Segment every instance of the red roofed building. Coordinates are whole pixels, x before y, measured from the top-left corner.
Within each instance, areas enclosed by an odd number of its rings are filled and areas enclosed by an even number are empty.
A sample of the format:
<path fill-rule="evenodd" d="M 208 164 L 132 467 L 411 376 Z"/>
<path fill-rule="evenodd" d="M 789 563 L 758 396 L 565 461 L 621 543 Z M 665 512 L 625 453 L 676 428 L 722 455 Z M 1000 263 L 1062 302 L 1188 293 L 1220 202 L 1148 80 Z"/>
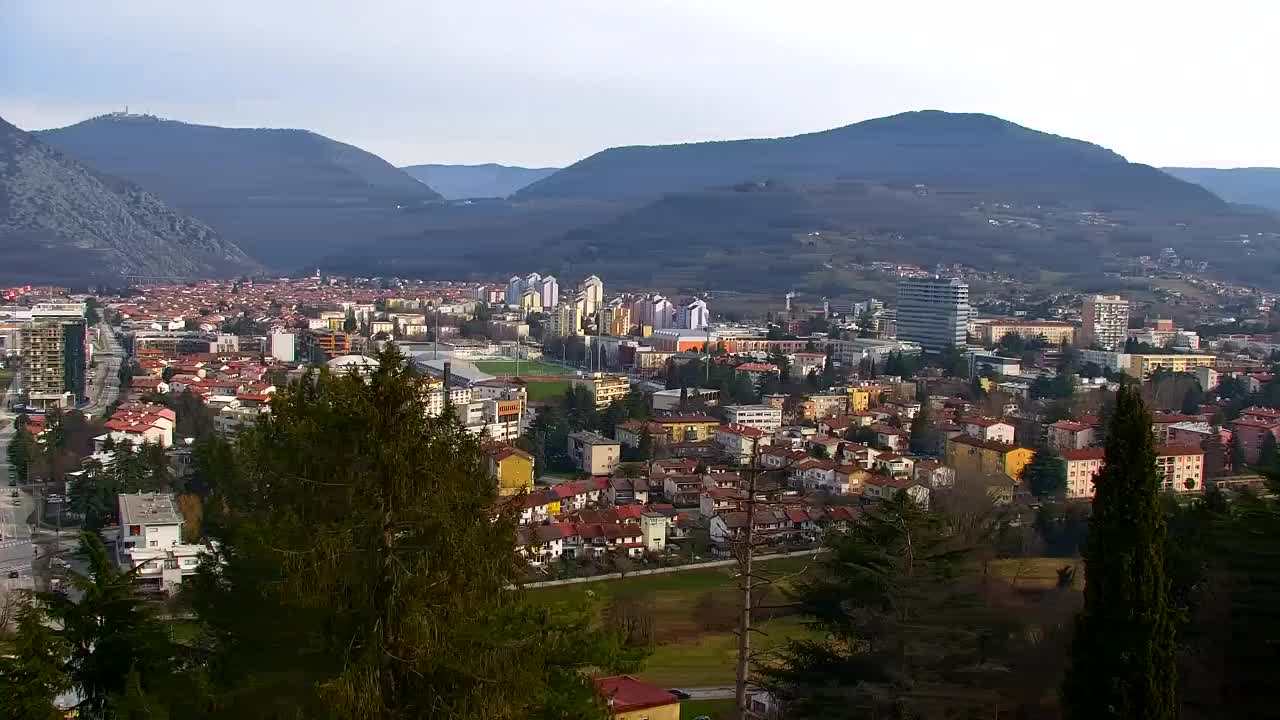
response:
<path fill-rule="evenodd" d="M 1161 446 L 1156 448 L 1156 466 L 1161 479 L 1161 492 L 1201 493 L 1204 487 L 1204 452 L 1200 447 L 1188 446 Z M 1066 494 L 1069 499 L 1091 499 L 1095 493 L 1094 478 L 1102 469 L 1105 464 L 1105 450 L 1101 448 L 1087 448 L 1076 450 L 1063 450 L 1061 454 L 1067 466 L 1067 483 Z"/>
<path fill-rule="evenodd" d="M 628 675 L 596 678 L 594 682 L 597 691 L 605 700 L 608 705 L 611 717 L 621 720 L 680 720 L 680 709 L 679 700 L 668 691 L 658 686 L 647 683 Z"/>
<path fill-rule="evenodd" d="M 1050 445 L 1060 450 L 1076 450 L 1086 448 L 1095 443 L 1095 429 L 1093 425 L 1067 420 L 1062 420 L 1047 426 L 1047 438 Z"/>
<path fill-rule="evenodd" d="M 715 431 L 715 442 L 726 454 L 739 464 L 749 464 L 759 449 L 771 444 L 771 436 L 764 431 L 757 428 L 744 425 L 721 425 Z"/>
<path fill-rule="evenodd" d="M 1247 463 L 1259 463 L 1262 445 L 1268 433 L 1280 441 L 1280 411 L 1269 408 L 1251 407 L 1242 410 L 1238 418 L 1230 424 L 1232 432 L 1238 437 Z"/>

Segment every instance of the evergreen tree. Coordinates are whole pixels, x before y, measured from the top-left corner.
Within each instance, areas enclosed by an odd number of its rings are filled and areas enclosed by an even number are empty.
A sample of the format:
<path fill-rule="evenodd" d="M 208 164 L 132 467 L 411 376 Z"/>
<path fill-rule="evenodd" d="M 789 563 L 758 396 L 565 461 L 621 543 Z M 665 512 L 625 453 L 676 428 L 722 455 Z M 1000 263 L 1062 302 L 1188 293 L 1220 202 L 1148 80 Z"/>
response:
<path fill-rule="evenodd" d="M 913 453 L 922 454 L 928 453 L 934 446 L 931 436 L 929 404 L 925 401 L 910 422 L 910 448 Z"/>
<path fill-rule="evenodd" d="M 1238 433 L 1233 433 L 1229 445 L 1229 456 L 1232 473 L 1242 473 L 1247 464 L 1247 461 L 1242 442 Z"/>
<path fill-rule="evenodd" d="M 271 416 L 239 437 L 228 486 L 216 489 L 206 505 L 206 533 L 219 542 L 216 557 L 193 579 L 191 597 L 216 652 L 209 666 L 210 686 L 224 715 L 353 718 L 584 718 L 604 716 L 583 669 L 618 670 L 636 658 L 620 652 L 614 637 L 593 629 L 584 609 L 533 605 L 513 586 L 521 581 L 521 567 L 512 550 L 518 508 L 500 503 L 485 469 L 479 441 L 450 415 L 427 417 L 418 380 L 405 370 L 404 357 L 390 348 L 378 355 L 379 368 L 365 378 L 320 373 L 276 395 Z"/>
<path fill-rule="evenodd" d="M 65 715 L 53 705 L 53 698 L 71 688 L 71 681 L 66 672 L 65 665 L 69 652 L 66 643 L 46 623 L 43 615 L 36 604 L 28 602 L 20 609 L 17 619 L 17 630 L 13 639 L 11 652 L 0 656 L 0 718 L 29 718 L 33 720 L 61 720 Z"/>
<path fill-rule="evenodd" d="M 777 661 L 761 668 L 762 684 L 785 705 L 787 718 L 884 718 L 919 717 L 923 707 L 936 706 L 941 683 L 978 683 L 976 672 L 954 672 L 962 668 L 972 670 L 992 648 L 983 610 L 975 592 L 977 580 L 966 548 L 940 514 L 925 510 L 903 493 L 869 507 L 845 533 L 835 535 L 818 571 L 799 583 L 795 595 L 799 608 L 815 631 L 812 639 L 788 640 Z M 959 706 L 950 707 L 957 717 L 977 716 L 961 714 Z M 963 697 L 963 692 L 946 693 L 948 699 Z"/>
<path fill-rule="evenodd" d="M 1166 525 L 1160 502 L 1150 415 L 1136 388 L 1121 388 L 1108 429 L 1105 466 L 1095 480 L 1096 489 L 1088 538 L 1083 553 L 1086 574 L 1085 607 L 1078 616 L 1071 663 L 1062 691 L 1064 712 L 1068 720 L 1146 719 L 1163 720 L 1174 718 L 1176 677 L 1174 635 L 1165 565 Z"/>
<path fill-rule="evenodd" d="M 1041 499 L 1062 497 L 1067 492 L 1068 472 L 1066 464 L 1053 446 L 1046 443 L 1036 448 L 1031 460 L 1023 469 L 1021 479 L 1031 494 Z"/>
<path fill-rule="evenodd" d="M 81 533 L 81 550 L 88 560 L 88 574 L 70 573 L 68 581 L 75 593 L 40 592 L 34 594 L 33 607 L 41 622 L 51 628 L 52 637 L 31 637 L 30 655 L 18 657 L 26 667 L 44 666 L 45 677 L 56 677 L 47 665 L 56 658 L 61 658 L 60 671 L 65 674 L 65 684 L 75 689 L 81 698 L 79 718 L 118 718 L 117 705 L 126 688 L 126 678 L 133 672 L 146 679 L 145 688 L 154 689 L 165 685 L 177 662 L 167 631 L 135 592 L 132 573 L 119 571 L 95 533 Z M 45 686 L 55 689 L 58 683 L 46 682 Z"/>
<path fill-rule="evenodd" d="M 1275 436 L 1269 432 L 1265 432 L 1260 447 L 1258 466 L 1272 473 L 1280 472 L 1280 450 L 1277 446 L 1277 441 Z"/>

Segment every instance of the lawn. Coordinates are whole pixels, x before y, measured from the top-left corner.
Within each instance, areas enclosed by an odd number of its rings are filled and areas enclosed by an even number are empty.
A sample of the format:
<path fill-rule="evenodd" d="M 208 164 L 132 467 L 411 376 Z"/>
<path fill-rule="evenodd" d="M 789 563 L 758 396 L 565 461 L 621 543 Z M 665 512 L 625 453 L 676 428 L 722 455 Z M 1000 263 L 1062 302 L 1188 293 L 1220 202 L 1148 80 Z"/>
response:
<path fill-rule="evenodd" d="M 574 371 L 561 366 L 535 361 L 522 361 L 518 363 L 519 376 L 572 376 Z M 473 363 L 480 371 L 497 376 L 517 376 L 517 362 L 513 360 L 502 360 L 500 361 L 480 361 Z"/>
<path fill-rule="evenodd" d="M 681 720 L 692 720 L 703 716 L 708 717 L 712 720 L 732 720 L 736 711 L 734 699 L 716 699 L 714 700 L 690 700 L 681 702 Z"/>
<path fill-rule="evenodd" d="M 565 392 L 572 384 L 567 380 L 549 380 L 545 381 L 526 381 L 527 399 L 531 401 L 549 401 L 556 400 L 564 396 Z"/>
<path fill-rule="evenodd" d="M 638 674 L 642 679 L 664 687 L 704 687 L 728 685 L 734 683 L 737 652 L 737 635 L 732 632 L 700 634 L 689 641 L 677 641 L 658 645 Z M 816 636 L 799 617 L 788 616 L 754 624 L 752 636 L 752 655 L 757 656 L 780 646 L 788 639 L 811 638 Z"/>
<path fill-rule="evenodd" d="M 1068 564 L 1076 569 L 1073 587 L 1082 590 L 1084 585 L 1084 575 L 1082 562 L 1078 559 L 1046 557 L 1031 557 L 1029 558 L 1008 558 L 992 560 L 990 567 L 994 574 L 1008 581 L 1016 588 L 1027 590 L 1050 590 L 1056 586 L 1058 579 L 1057 571 Z"/>
<path fill-rule="evenodd" d="M 736 637 L 731 631 L 706 631 L 695 609 L 706 595 L 715 595 L 723 614 L 736 606 L 735 566 L 653 575 L 531 590 L 533 597 L 548 602 L 574 600 L 588 592 L 605 603 L 614 598 L 641 599 L 652 604 L 658 646 L 638 676 L 665 687 L 702 687 L 732 683 L 736 653 Z M 789 616 L 756 623 L 761 632 L 752 636 L 757 649 L 770 647 L 786 639 L 808 634 L 798 618 Z M 812 561 L 806 557 L 778 559 L 759 565 L 783 586 L 790 575 L 803 572 Z M 773 595 L 766 604 L 777 604 Z"/>

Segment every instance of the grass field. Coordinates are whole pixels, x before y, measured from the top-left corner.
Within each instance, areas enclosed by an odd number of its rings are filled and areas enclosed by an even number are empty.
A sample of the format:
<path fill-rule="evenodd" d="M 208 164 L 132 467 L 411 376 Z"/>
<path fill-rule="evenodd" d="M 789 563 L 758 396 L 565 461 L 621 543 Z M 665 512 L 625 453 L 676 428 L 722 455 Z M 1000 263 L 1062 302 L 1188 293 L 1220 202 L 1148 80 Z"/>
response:
<path fill-rule="evenodd" d="M 549 381 L 526 381 L 527 398 L 530 401 L 546 401 L 560 399 L 571 384 L 568 380 Z"/>
<path fill-rule="evenodd" d="M 518 363 L 519 376 L 571 376 L 573 371 L 561 366 L 535 361 L 522 361 Z M 517 362 L 513 360 L 502 360 L 500 361 L 481 361 L 473 363 L 480 371 L 497 376 L 517 376 Z"/>
<path fill-rule="evenodd" d="M 657 639 L 655 651 L 638 674 L 643 679 L 667 687 L 702 687 L 731 683 L 734 677 L 734 663 L 736 655 L 736 636 L 731 632 L 708 632 L 700 623 L 695 611 L 699 601 L 709 594 L 716 594 L 724 607 L 735 607 L 736 591 L 733 566 L 532 590 L 533 597 L 553 602 L 577 599 L 588 592 L 606 602 L 612 598 L 642 598 L 652 603 Z M 789 638 L 807 636 L 809 632 L 797 617 L 782 617 L 757 623 L 760 633 L 754 634 L 753 643 L 761 650 L 774 646 Z M 812 562 L 806 557 L 780 559 L 764 563 L 762 567 L 774 577 L 783 579 L 779 586 L 785 586 L 787 577 L 803 572 Z"/>
<path fill-rule="evenodd" d="M 1046 557 L 996 559 L 991 562 L 991 570 L 998 576 L 1004 579 L 1016 588 L 1027 590 L 1048 590 L 1054 588 L 1058 580 L 1058 569 L 1070 565 L 1076 569 L 1073 587 L 1083 591 L 1084 583 L 1083 563 L 1078 559 Z"/>

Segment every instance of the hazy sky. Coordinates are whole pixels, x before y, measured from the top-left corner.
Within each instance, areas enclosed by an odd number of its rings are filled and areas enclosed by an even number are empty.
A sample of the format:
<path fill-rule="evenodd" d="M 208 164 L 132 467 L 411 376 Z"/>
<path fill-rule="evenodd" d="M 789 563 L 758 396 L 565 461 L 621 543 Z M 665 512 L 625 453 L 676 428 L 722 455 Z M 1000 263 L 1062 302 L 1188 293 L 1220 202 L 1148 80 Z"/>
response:
<path fill-rule="evenodd" d="M 1275 50 L 1280 4 L 1272 0 L 1105 0 L 934 1 L 668 0 L 395 0 L 278 2 L 274 0 L 0 0 L 0 115 L 26 129 L 59 126 L 123 107 L 187 121 L 232 126 L 304 127 L 368 149 L 397 164 L 499 162 L 529 165 L 563 165 L 609 146 L 784 135 L 822 129 L 907 110 L 930 108 L 991 113 L 1037 129 L 1097 142 L 1139 162 L 1161 165 L 1280 165 L 1280 59 Z"/>

